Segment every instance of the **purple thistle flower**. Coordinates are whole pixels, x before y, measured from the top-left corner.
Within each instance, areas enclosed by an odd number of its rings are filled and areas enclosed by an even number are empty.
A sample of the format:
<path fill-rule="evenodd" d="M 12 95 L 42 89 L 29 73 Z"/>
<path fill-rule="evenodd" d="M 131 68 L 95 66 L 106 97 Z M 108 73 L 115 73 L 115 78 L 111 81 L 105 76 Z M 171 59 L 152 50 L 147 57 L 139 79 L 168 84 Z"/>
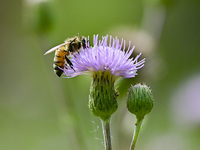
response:
<path fill-rule="evenodd" d="M 81 49 L 81 51 L 75 55 L 70 59 L 73 65 L 73 69 L 67 66 L 64 70 L 64 74 L 68 77 L 74 77 L 78 75 L 86 74 L 93 75 L 94 72 L 103 72 L 108 71 L 113 75 L 117 77 L 119 77 L 130 78 L 135 77 L 137 70 L 143 67 L 144 66 L 145 58 L 140 61 L 138 61 L 138 60 L 141 55 L 141 53 L 134 58 L 135 59 L 131 58 L 130 57 L 133 52 L 135 47 L 134 47 L 130 49 L 131 42 L 129 42 L 129 46 L 127 51 L 125 51 L 125 42 L 122 38 L 121 44 L 117 38 L 113 39 L 110 35 L 110 39 L 108 44 L 108 35 L 104 37 L 102 37 L 102 40 L 98 40 L 98 35 L 94 35 L 93 40 L 94 47 L 89 47 L 89 43 L 87 43 L 88 48 L 85 49 Z"/>

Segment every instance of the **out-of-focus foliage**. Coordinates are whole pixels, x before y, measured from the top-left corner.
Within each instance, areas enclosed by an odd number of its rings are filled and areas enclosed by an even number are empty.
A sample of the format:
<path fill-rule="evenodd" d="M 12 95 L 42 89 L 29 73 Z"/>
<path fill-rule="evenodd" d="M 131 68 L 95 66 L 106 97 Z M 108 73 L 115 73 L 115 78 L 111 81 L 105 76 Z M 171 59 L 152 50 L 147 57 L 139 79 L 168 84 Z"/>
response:
<path fill-rule="evenodd" d="M 9 0 L 6 1 L 0 0 L 0 44 L 1 48 L 0 63 L 1 70 L 0 79 L 0 149 L 5 150 L 53 150 L 57 149 L 62 150 L 70 149 L 79 150 L 103 150 L 103 143 L 100 120 L 91 114 L 88 107 L 88 97 L 91 78 L 87 76 L 82 76 L 71 79 L 59 78 L 54 75 L 52 66 L 54 53 L 44 56 L 44 52 L 56 45 L 61 43 L 67 38 L 77 34 L 89 36 L 91 41 L 93 34 L 105 35 L 110 33 L 113 37 L 124 38 L 127 42 L 131 40 L 133 45 L 136 45 L 135 55 L 142 51 L 146 61 L 145 67 L 140 70 L 137 77 L 132 79 L 120 79 L 117 84 L 120 95 L 118 100 L 119 104 L 119 108 L 112 118 L 112 131 L 113 149 L 120 150 L 128 148 L 131 141 L 132 133 L 135 121 L 135 117 L 130 114 L 125 107 L 126 95 L 131 84 L 133 85 L 139 82 L 146 82 L 153 90 L 155 100 L 155 104 L 151 113 L 147 117 L 142 131 L 137 144 L 137 149 L 150 150 L 199 150 L 200 128 L 200 107 L 199 103 L 200 99 L 199 91 L 200 87 L 199 83 L 200 71 L 200 28 L 200 8 L 199 10 L 200 1 L 196 0 L 177 0 L 173 1 L 161 0 L 109 0 L 93 1 L 87 0 L 83 1 L 79 0 L 75 1 L 71 0 L 17 0 L 19 1 Z"/>

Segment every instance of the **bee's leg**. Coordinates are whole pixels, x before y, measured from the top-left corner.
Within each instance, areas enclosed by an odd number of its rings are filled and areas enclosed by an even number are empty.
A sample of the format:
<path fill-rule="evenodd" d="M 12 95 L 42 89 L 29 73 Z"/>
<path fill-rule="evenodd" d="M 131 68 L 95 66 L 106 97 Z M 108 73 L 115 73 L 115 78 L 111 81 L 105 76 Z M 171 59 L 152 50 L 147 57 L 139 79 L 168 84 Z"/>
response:
<path fill-rule="evenodd" d="M 71 69 L 73 69 L 75 71 L 73 67 L 73 64 L 72 63 L 66 55 L 65 54 L 65 58 Z"/>

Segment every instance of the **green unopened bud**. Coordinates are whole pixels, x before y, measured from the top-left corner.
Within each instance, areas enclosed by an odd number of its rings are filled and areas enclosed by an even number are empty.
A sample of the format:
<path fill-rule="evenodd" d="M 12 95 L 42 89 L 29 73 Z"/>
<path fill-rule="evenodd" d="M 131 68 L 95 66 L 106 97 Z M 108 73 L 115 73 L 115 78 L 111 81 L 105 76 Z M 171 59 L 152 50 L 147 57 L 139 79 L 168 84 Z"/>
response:
<path fill-rule="evenodd" d="M 118 92 L 115 90 L 114 85 L 114 84 L 116 80 L 116 76 L 112 75 L 109 71 L 105 71 L 105 72 L 98 71 L 93 73 L 93 80 L 91 84 L 89 99 L 89 107 L 93 115 L 100 117 L 102 120 L 106 120 L 110 118 L 113 113 L 117 110 L 118 106 L 117 100 Z"/>
<path fill-rule="evenodd" d="M 143 119 L 145 115 L 149 113 L 152 109 L 154 104 L 153 96 L 151 92 L 150 88 L 145 85 L 138 84 L 136 85 L 131 87 L 129 90 L 127 102 L 127 107 L 130 112 L 136 115 L 136 116 L 138 120 Z"/>

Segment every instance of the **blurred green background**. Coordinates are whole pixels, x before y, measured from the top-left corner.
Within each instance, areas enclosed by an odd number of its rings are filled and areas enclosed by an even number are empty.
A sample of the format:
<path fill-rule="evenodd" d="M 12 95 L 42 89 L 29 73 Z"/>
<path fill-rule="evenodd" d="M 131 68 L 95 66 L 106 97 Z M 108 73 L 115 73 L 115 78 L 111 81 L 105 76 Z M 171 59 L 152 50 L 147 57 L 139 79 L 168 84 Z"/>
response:
<path fill-rule="evenodd" d="M 155 99 L 155 105 L 151 113 L 147 116 L 136 147 L 137 150 L 200 150 L 200 143 L 200 32 L 200 0 L 104 0 L 98 1 L 84 0 L 16 0 L 0 0 L 0 44 L 1 48 L 0 63 L 1 68 L 0 81 L 1 85 L 0 90 L 0 150 L 100 150 L 104 149 L 100 118 L 93 117 L 88 108 L 88 97 L 91 78 L 87 76 L 81 76 L 70 79 L 57 78 L 53 72 L 52 66 L 54 54 L 43 55 L 48 49 L 63 42 L 66 38 L 71 37 L 79 33 L 92 39 L 93 34 L 118 36 L 119 39 L 124 38 L 127 42 L 131 40 L 136 47 L 134 54 L 141 52 L 146 59 L 145 67 L 138 71 L 138 76 L 133 79 L 122 79 L 117 82 L 118 89 L 120 93 L 119 100 L 119 108 L 112 118 L 112 141 L 114 150 L 124 150 L 129 148 L 135 121 L 135 117 L 128 112 L 125 104 L 127 91 L 131 84 L 135 84 L 139 82 L 144 82 L 152 88 Z"/>

